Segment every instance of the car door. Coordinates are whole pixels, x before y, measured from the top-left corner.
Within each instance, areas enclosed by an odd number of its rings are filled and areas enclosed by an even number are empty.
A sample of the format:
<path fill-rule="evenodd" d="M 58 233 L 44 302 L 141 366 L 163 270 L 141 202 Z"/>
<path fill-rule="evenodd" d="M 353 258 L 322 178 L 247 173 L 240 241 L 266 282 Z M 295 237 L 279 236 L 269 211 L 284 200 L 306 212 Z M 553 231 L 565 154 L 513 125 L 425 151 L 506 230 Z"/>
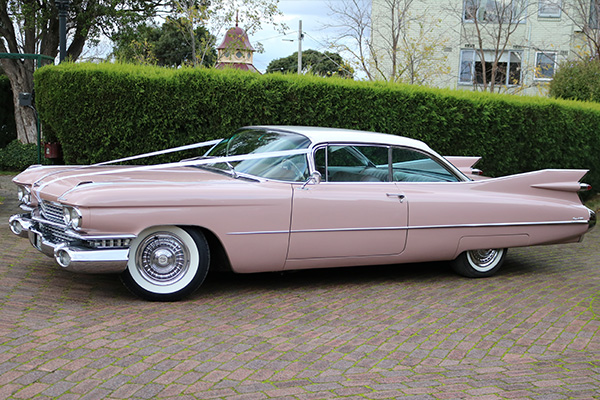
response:
<path fill-rule="evenodd" d="M 390 148 L 385 146 L 345 145 L 328 145 L 315 150 L 315 166 L 323 176 L 322 183 L 294 187 L 290 241 L 286 266 L 292 265 L 294 260 L 348 258 L 363 258 L 396 255 L 403 252 L 406 242 L 408 215 L 408 209 L 402 191 L 391 181 Z"/>
<path fill-rule="evenodd" d="M 487 215 L 497 212 L 493 208 L 489 209 L 487 202 L 481 202 L 481 197 L 471 193 L 469 188 L 474 185 L 456 170 L 439 158 L 419 150 L 406 147 L 393 147 L 391 154 L 392 179 L 405 196 L 405 200 L 410 209 L 410 214 L 407 240 L 410 244 L 408 249 L 402 254 L 400 262 L 416 262 L 428 260 L 448 260 L 455 257 L 460 241 L 473 233 L 472 228 L 461 229 L 461 226 L 480 220 Z"/>

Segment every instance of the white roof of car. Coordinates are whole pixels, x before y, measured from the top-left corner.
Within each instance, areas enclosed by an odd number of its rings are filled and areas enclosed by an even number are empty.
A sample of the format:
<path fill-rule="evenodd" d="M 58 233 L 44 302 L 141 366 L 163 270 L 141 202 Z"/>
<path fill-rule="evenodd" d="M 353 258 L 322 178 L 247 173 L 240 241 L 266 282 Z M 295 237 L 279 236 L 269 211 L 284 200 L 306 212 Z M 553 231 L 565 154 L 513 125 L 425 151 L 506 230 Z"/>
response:
<path fill-rule="evenodd" d="M 246 127 L 253 129 L 264 129 L 285 131 L 297 133 L 305 136 L 309 138 L 313 144 L 342 142 L 351 143 L 362 143 L 385 144 L 411 147 L 427 151 L 432 151 L 428 145 L 421 141 L 401 136 L 374 132 L 345 129 L 319 127 L 299 126 L 274 126 L 268 125 L 266 126 L 256 126 Z"/>

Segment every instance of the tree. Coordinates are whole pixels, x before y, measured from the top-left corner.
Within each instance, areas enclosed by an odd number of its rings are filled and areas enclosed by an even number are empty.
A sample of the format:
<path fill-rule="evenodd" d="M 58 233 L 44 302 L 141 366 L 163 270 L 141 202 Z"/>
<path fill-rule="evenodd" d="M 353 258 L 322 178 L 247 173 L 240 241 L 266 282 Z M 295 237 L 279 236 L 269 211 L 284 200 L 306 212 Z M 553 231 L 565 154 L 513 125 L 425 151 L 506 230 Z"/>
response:
<path fill-rule="evenodd" d="M 172 0 L 172 14 L 179 22 L 180 28 L 189 37 L 192 50 L 192 57 L 201 63 L 213 47 L 217 47 L 216 38 L 222 38 L 227 30 L 234 24 L 242 24 L 245 32 L 250 35 L 260 29 L 264 23 L 272 25 L 277 29 L 281 30 L 286 28 L 285 24 L 278 23 L 275 18 L 282 15 L 277 6 L 278 0 Z M 199 26 L 207 27 L 212 36 L 207 37 L 215 40 L 204 40 L 196 41 L 191 33 Z M 262 47 L 260 43 L 256 43 L 255 47 L 260 51 Z"/>
<path fill-rule="evenodd" d="M 337 36 L 330 41 L 331 46 L 342 54 L 350 54 L 356 68 L 365 74 L 369 80 L 381 80 L 419 84 L 424 84 L 434 76 L 444 73 L 448 69 L 444 66 L 446 57 L 443 53 L 437 50 L 443 47 L 447 40 L 436 32 L 439 20 L 430 16 L 422 0 L 341 0 L 327 4 L 336 22 L 326 26 L 337 30 Z"/>
<path fill-rule="evenodd" d="M 59 42 L 59 32 L 58 11 L 54 0 L 0 0 L 0 53 L 41 54 L 56 58 Z M 98 39 L 101 34 L 111 35 L 117 26 L 134 25 L 152 16 L 160 4 L 160 0 L 71 0 L 67 23 L 67 32 L 70 42 L 67 51 L 68 60 L 76 61 L 81 54 L 86 43 Z M 1 64 L 10 81 L 13 93 L 14 110 L 18 139 L 24 143 L 35 143 L 37 135 L 35 117 L 32 111 L 18 105 L 18 96 L 20 92 L 33 92 L 33 84 L 34 60 L 26 59 L 1 59 Z"/>
<path fill-rule="evenodd" d="M 575 31 L 579 33 L 580 44 L 579 45 L 580 50 L 575 54 L 580 58 L 586 60 L 592 59 L 600 62 L 600 0 L 567 0 L 561 1 L 557 0 L 553 0 L 554 6 L 558 8 L 572 21 L 576 28 Z"/>
<path fill-rule="evenodd" d="M 503 90 L 510 85 L 518 86 L 522 84 L 521 53 L 507 50 L 508 46 L 514 47 L 518 41 L 515 33 L 521 22 L 528 18 L 528 6 L 525 0 L 465 0 L 461 9 L 453 8 L 454 14 L 461 18 L 461 41 L 471 44 L 473 51 L 462 52 L 459 79 L 462 83 L 472 83 L 474 87 L 480 90 L 493 92 Z M 532 6 L 537 8 L 537 2 Z"/>
<path fill-rule="evenodd" d="M 151 64 L 168 67 L 177 67 L 183 65 L 198 65 L 190 38 L 185 31 L 181 29 L 181 21 L 169 18 L 160 26 L 144 24 L 131 28 L 127 27 L 118 33 L 113 39 L 115 44 L 113 54 L 118 61 Z M 216 39 L 210 35 L 205 27 L 199 26 L 194 31 L 194 43 L 210 42 L 214 43 Z M 208 67 L 213 66 L 216 61 L 216 50 L 212 46 L 200 61 L 202 65 Z"/>
<path fill-rule="evenodd" d="M 345 78 L 352 78 L 353 74 L 349 66 L 348 67 L 339 54 L 325 51 L 324 53 L 314 50 L 309 50 L 302 51 L 303 72 L 308 71 L 316 75 L 324 77 L 337 76 Z M 265 73 L 286 72 L 298 73 L 298 52 L 296 52 L 287 57 L 277 59 L 270 62 Z"/>

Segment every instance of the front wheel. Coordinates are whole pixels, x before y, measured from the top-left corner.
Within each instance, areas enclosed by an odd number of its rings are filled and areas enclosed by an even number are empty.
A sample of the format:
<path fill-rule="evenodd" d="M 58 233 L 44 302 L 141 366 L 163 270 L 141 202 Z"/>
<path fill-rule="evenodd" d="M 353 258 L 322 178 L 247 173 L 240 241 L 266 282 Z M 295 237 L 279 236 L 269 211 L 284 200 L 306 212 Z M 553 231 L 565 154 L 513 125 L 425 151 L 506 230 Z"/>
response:
<path fill-rule="evenodd" d="M 455 272 L 463 276 L 471 278 L 479 278 L 492 276 L 499 270 L 504 261 L 507 249 L 484 249 L 480 250 L 472 250 L 461 253 L 456 259 L 451 262 L 451 266 Z"/>
<path fill-rule="evenodd" d="M 180 300 L 196 291 L 204 280 L 208 271 L 209 261 L 209 247 L 203 234 L 197 230 L 172 226 L 158 226 L 143 231 L 131 244 L 127 268 L 121 275 L 121 279 L 125 286 L 134 294 L 147 300 L 158 301 L 173 301 Z"/>

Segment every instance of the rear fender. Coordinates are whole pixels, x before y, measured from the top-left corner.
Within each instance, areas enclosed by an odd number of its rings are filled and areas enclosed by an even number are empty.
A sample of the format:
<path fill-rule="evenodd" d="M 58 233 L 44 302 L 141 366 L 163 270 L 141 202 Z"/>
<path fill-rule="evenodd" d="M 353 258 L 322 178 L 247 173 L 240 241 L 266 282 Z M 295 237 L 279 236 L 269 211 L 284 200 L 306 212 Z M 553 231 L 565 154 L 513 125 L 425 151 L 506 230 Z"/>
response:
<path fill-rule="evenodd" d="M 554 198 L 561 200 L 580 202 L 577 192 L 581 190 L 581 183 L 579 182 L 589 170 L 550 169 L 542 170 L 479 181 L 472 188 L 476 190 L 495 191 L 507 193 L 538 196 Z"/>

